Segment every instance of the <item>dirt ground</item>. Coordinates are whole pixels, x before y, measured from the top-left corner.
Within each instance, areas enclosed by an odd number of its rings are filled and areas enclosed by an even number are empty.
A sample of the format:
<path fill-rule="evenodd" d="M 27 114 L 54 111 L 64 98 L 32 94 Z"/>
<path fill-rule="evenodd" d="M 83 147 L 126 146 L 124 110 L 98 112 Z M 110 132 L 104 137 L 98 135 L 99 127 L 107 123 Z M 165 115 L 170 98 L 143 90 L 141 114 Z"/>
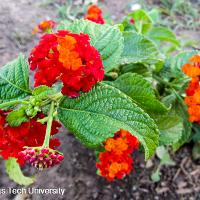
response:
<path fill-rule="evenodd" d="M 123 180 L 109 183 L 102 178 L 96 175 L 95 162 L 93 151 L 88 150 L 81 145 L 73 136 L 63 129 L 59 135 L 63 142 L 61 149 L 65 156 L 65 160 L 60 166 L 38 173 L 36 182 L 30 187 L 39 188 L 59 188 L 66 189 L 64 196 L 58 195 L 35 195 L 23 196 L 1 195 L 0 199 L 4 200 L 11 199 L 24 200 L 22 199 L 43 200 L 111 200 L 115 199 L 120 200 L 175 200 L 179 199 L 184 200 L 200 200 L 200 163 L 196 163 L 191 160 L 191 146 L 186 146 L 179 150 L 173 158 L 177 165 L 171 167 L 162 167 L 162 180 L 158 183 L 153 183 L 150 178 L 152 171 L 157 163 L 157 159 L 152 159 L 152 162 L 145 163 L 142 153 L 138 152 L 134 155 L 135 164 L 135 168 L 134 172 Z M 56 8 L 51 4 L 45 6 L 41 0 L 0 0 L 0 67 L 15 58 L 20 51 L 27 55 L 36 42 L 38 38 L 32 38 L 31 31 L 36 24 L 42 20 L 48 18 L 55 19 L 56 15 Z M 125 0 L 108 0 L 104 9 L 112 12 L 112 18 L 116 20 L 123 15 L 124 11 L 128 6 L 131 1 Z M 4 163 L 0 159 L 0 188 L 22 188 L 9 180 L 4 171 Z M 186 36 L 192 39 L 196 37 L 197 33 L 185 32 Z"/>

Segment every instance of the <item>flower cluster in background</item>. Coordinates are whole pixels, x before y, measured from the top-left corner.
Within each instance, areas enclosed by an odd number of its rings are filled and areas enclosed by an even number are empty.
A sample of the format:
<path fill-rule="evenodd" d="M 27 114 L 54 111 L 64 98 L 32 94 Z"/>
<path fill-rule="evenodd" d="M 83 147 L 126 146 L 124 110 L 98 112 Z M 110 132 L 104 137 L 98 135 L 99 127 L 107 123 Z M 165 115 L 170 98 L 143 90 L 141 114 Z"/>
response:
<path fill-rule="evenodd" d="M 55 21 L 51 20 L 45 20 L 41 22 L 33 29 L 32 34 L 41 33 L 47 33 L 51 32 L 53 28 L 54 28 L 56 24 Z"/>
<path fill-rule="evenodd" d="M 29 62 L 32 70 L 36 69 L 35 78 L 35 86 L 44 85 L 51 86 L 58 81 L 62 81 L 63 83 L 62 93 L 70 97 L 76 97 L 80 95 L 80 91 L 85 92 L 89 91 L 97 82 L 103 80 L 104 76 L 104 69 L 100 54 L 94 47 L 90 45 L 89 36 L 85 34 L 74 34 L 63 30 L 53 34 L 47 34 L 42 37 L 39 43 L 32 51 L 29 58 Z"/>
<path fill-rule="evenodd" d="M 196 122 L 200 123 L 200 84 L 199 86 L 200 78 L 199 80 L 200 72 L 200 55 L 195 55 L 189 60 L 190 62 L 184 65 L 182 69 L 184 73 L 190 77 L 191 77 L 191 79 L 189 83 L 187 90 L 186 88 L 186 93 L 185 102 L 188 107 L 189 118 L 190 122 Z"/>
<path fill-rule="evenodd" d="M 101 8 L 100 8 L 96 5 L 92 5 L 88 7 L 87 14 L 85 15 L 85 19 L 92 21 L 99 24 L 104 24 L 105 22 L 105 20 L 104 20 Z"/>
<path fill-rule="evenodd" d="M 139 145 L 139 142 L 137 138 L 127 131 L 121 129 L 120 131 L 116 132 L 113 138 L 108 138 L 104 143 L 105 152 L 101 152 L 99 155 L 99 160 L 96 164 L 96 166 L 99 170 L 99 174 L 104 177 L 109 181 L 113 181 L 116 178 L 120 179 L 124 178 L 124 176 L 130 173 L 133 168 L 133 163 L 132 154 L 134 150 L 138 149 Z"/>
<path fill-rule="evenodd" d="M 39 115 L 34 118 L 30 119 L 30 120 L 31 121 L 22 123 L 21 126 L 17 127 L 13 127 L 9 126 L 6 122 L 6 117 L 8 113 L 0 110 L 0 155 L 6 160 L 10 158 L 8 157 L 13 157 L 17 159 L 19 164 L 23 165 L 25 164 L 25 160 L 20 158 L 18 154 L 18 153 L 22 151 L 24 146 L 34 147 L 42 145 L 45 137 L 46 128 L 46 124 L 42 124 L 38 122 L 37 121 L 38 118 L 43 118 L 44 116 L 42 113 L 38 114 Z M 58 129 L 61 125 L 57 121 L 53 121 L 51 133 L 51 135 L 54 135 L 58 133 Z M 51 139 L 50 142 L 50 146 L 53 150 L 54 149 L 59 146 L 60 146 L 61 142 L 57 139 Z"/>

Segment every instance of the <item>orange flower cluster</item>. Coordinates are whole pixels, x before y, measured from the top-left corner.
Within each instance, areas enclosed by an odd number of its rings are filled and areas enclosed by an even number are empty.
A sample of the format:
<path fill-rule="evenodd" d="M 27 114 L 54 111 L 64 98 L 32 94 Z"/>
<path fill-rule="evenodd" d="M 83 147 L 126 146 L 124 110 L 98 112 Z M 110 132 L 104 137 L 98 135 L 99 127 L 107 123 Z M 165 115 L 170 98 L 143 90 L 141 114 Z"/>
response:
<path fill-rule="evenodd" d="M 49 32 L 49 30 L 53 29 L 55 27 L 56 23 L 52 20 L 45 20 L 41 22 L 39 23 L 41 24 L 39 24 L 33 29 L 32 34 L 41 33 L 45 33 Z"/>
<path fill-rule="evenodd" d="M 192 56 L 193 57 L 189 59 L 190 63 L 188 63 L 184 65 L 183 64 L 182 70 L 184 73 L 190 77 L 196 77 L 200 76 L 200 55 L 196 55 Z"/>
<path fill-rule="evenodd" d="M 200 123 L 200 84 L 199 86 L 200 78 L 200 55 L 194 55 L 189 61 L 191 62 L 186 64 L 185 64 L 182 69 L 183 72 L 190 77 L 191 77 L 191 82 L 190 80 L 187 90 L 186 88 L 186 93 L 185 102 L 188 107 L 189 119 L 190 122 L 196 122 Z"/>
<path fill-rule="evenodd" d="M 92 5 L 88 7 L 88 9 L 87 13 L 85 17 L 85 19 L 87 19 L 96 23 L 100 24 L 104 24 L 105 23 L 105 19 L 104 21 L 102 14 L 102 10 L 96 5 Z"/>
<path fill-rule="evenodd" d="M 99 162 L 96 163 L 96 167 L 99 169 L 100 175 L 104 177 L 109 181 L 113 181 L 115 178 L 122 179 L 125 175 L 130 173 L 133 167 L 133 160 L 131 156 L 131 155 L 133 151 L 134 150 L 138 149 L 139 145 L 139 142 L 137 138 L 127 131 L 121 129 L 120 131 L 116 132 L 113 138 L 108 138 L 104 143 L 105 152 L 101 152 L 99 155 Z"/>

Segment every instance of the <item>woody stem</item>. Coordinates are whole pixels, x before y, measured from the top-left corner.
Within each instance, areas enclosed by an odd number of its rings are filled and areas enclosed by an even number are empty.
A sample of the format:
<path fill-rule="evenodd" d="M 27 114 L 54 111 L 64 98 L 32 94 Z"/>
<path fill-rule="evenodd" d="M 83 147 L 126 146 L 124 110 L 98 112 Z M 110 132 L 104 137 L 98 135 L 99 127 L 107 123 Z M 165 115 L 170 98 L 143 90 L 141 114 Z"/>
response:
<path fill-rule="evenodd" d="M 49 114 L 48 116 L 47 125 L 45 137 L 42 147 L 44 148 L 45 147 L 49 147 L 50 136 L 51 134 L 51 129 L 53 120 L 54 106 L 55 104 L 53 100 L 51 103 Z"/>

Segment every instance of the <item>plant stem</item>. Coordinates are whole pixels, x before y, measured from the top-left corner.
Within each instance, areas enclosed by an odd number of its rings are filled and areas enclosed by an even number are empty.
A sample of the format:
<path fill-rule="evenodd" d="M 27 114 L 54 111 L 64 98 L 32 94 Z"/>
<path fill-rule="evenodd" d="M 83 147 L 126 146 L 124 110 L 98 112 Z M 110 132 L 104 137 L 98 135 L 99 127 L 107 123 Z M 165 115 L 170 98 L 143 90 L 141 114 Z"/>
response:
<path fill-rule="evenodd" d="M 54 94 L 56 95 L 49 96 L 49 99 L 56 101 L 57 101 L 64 96 L 62 94 L 61 92 L 58 93 Z"/>
<path fill-rule="evenodd" d="M 53 100 L 51 103 L 51 105 L 48 117 L 46 132 L 44 141 L 42 147 L 49 147 L 49 143 L 50 139 L 51 130 L 53 119 L 54 108 L 54 104 L 55 104 Z"/>
<path fill-rule="evenodd" d="M 0 109 L 11 106 L 22 103 L 23 104 L 28 104 L 28 102 L 26 101 L 18 100 L 14 100 L 16 101 L 12 101 L 0 104 Z"/>
<path fill-rule="evenodd" d="M 166 81 L 154 74 L 153 73 L 153 78 L 158 81 L 164 84 L 165 85 L 170 86 L 168 87 L 173 88 L 174 85 Z"/>

